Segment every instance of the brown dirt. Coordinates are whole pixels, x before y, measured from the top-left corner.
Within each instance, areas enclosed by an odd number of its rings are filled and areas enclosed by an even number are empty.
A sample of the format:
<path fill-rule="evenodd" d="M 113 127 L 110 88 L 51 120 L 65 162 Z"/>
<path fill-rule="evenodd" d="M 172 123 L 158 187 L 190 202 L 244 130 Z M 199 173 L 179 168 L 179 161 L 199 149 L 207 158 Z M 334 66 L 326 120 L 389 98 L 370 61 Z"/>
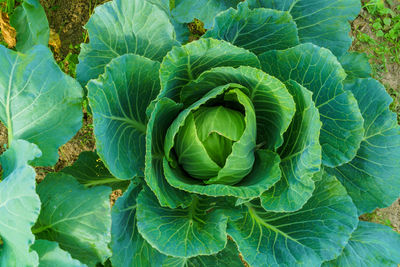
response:
<path fill-rule="evenodd" d="M 57 61 L 63 60 L 67 54 L 71 51 L 79 54 L 79 46 L 83 41 L 88 41 L 86 32 L 83 28 L 92 13 L 93 13 L 94 7 L 109 0 L 84 0 L 80 1 L 76 0 L 40 0 L 40 2 L 44 8 L 48 19 L 50 28 L 60 36 L 61 44 L 60 53 L 55 53 L 55 57 Z"/>

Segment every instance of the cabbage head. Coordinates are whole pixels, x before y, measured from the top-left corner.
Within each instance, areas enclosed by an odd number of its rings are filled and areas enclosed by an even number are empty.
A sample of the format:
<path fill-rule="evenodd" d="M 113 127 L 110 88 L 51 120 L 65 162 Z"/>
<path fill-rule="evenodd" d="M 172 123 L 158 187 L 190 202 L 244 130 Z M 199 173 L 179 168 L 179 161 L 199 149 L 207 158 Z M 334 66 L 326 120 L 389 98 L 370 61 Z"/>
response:
<path fill-rule="evenodd" d="M 91 42 L 82 45 L 77 75 L 79 82 L 87 88 L 89 104 L 93 113 L 97 152 L 111 174 L 120 179 L 133 181 L 112 209 L 112 266 L 243 266 L 243 261 L 252 266 L 393 266 L 400 263 L 400 236 L 387 227 L 359 221 L 359 215 L 389 205 L 400 196 L 400 131 L 395 114 L 389 110 L 391 99 L 381 84 L 370 77 L 371 70 L 366 55 L 348 51 L 351 44 L 349 21 L 355 19 L 360 10 L 360 0 L 249 0 L 245 1 L 190 0 L 115 0 L 98 7 L 86 26 Z M 208 30 L 195 41 L 193 27 Z"/>

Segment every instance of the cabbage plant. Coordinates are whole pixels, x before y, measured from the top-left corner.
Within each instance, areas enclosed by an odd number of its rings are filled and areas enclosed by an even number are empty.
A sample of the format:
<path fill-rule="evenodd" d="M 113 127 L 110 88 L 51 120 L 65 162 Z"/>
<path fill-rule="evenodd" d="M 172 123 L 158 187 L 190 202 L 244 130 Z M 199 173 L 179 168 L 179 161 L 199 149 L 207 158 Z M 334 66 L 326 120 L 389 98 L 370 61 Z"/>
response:
<path fill-rule="evenodd" d="M 12 127 L 19 118 L 14 112 L 22 105 L 53 98 L 36 89 L 49 87 L 42 79 L 54 67 L 49 58 L 41 59 L 50 65 L 42 68 L 28 57 L 49 54 L 41 45 L 23 54 L 0 49 L 5 56 L 0 58 L 6 78 L 0 75 L 0 88 L 5 96 L 5 103 L 16 99 L 15 106 L 4 105 L 1 118 L 15 138 L 9 142 L 9 149 L 0 160 L 6 168 L 4 181 L 0 183 L 0 216 L 9 218 L 5 227 L 0 220 L 0 266 L 64 266 L 95 266 L 99 264 L 118 266 L 257 266 L 396 266 L 400 261 L 400 236 L 388 227 L 358 220 L 360 215 L 389 205 L 400 196 L 400 131 L 395 114 L 390 111 L 391 98 L 380 83 L 370 77 L 371 70 L 366 55 L 348 51 L 351 43 L 349 22 L 359 14 L 359 0 L 294 0 L 280 1 L 264 0 L 228 1 L 206 0 L 114 0 L 96 8 L 86 27 L 91 42 L 82 45 L 76 78 L 85 89 L 92 113 L 97 153 L 83 152 L 77 162 L 58 173 L 50 174 L 34 189 L 34 173 L 28 164 L 36 157 L 39 163 L 52 164 L 46 157 L 55 160 L 54 150 L 60 145 L 62 131 L 55 131 L 59 121 L 64 126 L 63 113 L 78 119 L 80 115 L 57 111 L 56 119 L 47 121 L 52 130 L 47 136 L 57 144 L 48 144 L 35 136 L 43 132 L 43 124 L 26 132 Z M 14 206 L 21 214 L 24 206 L 28 211 L 19 219 L 4 204 L 24 190 L 30 193 Z M 204 23 L 205 34 L 195 41 L 187 27 L 194 21 Z M 16 68 L 23 88 L 37 88 L 22 95 L 32 97 L 19 99 L 18 85 L 11 82 Z M 110 211 L 108 198 L 111 188 L 125 191 Z M 64 77 L 59 79 L 60 85 L 69 86 L 82 94 L 76 82 Z M 56 93 L 68 108 L 73 90 Z M 19 221 L 23 233 L 5 228 Z M 30 181 L 22 190 L 19 175 Z M 32 69 L 40 70 L 32 81 L 29 74 Z"/>

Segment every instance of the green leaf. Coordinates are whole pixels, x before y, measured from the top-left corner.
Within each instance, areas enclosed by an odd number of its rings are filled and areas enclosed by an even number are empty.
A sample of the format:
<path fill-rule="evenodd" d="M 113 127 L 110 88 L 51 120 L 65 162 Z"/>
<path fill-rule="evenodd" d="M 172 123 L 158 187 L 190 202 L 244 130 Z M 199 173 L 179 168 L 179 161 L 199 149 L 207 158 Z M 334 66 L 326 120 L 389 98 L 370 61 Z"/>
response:
<path fill-rule="evenodd" d="M 78 182 L 88 187 L 104 185 L 109 186 L 114 190 L 119 189 L 125 190 L 129 186 L 129 181 L 123 180 L 118 179 L 113 176 L 104 165 L 96 152 L 88 151 L 84 151 L 79 155 L 78 159 L 74 162 L 72 166 L 67 167 L 61 170 L 64 174 L 65 173 L 75 177 Z"/>
<path fill-rule="evenodd" d="M 88 265 L 94 265 L 99 262 L 104 263 L 111 254 L 108 245 L 111 239 L 111 220 L 109 196 L 111 192 L 110 188 L 102 186 L 95 187 L 87 189 L 76 181 L 72 176 L 62 173 L 53 173 L 48 175 L 37 187 L 37 191 L 43 204 L 41 210 L 39 218 L 32 230 L 39 239 L 45 239 L 58 242 L 61 248 L 69 252 L 75 258 Z"/>
<path fill-rule="evenodd" d="M 313 195 L 305 205 L 300 210 L 290 213 L 281 213 L 267 212 L 256 202 L 246 203 L 241 209 L 242 219 L 228 222 L 227 232 L 237 244 L 244 259 L 251 266 L 319 266 L 322 261 L 334 259 L 340 254 L 358 223 L 357 211 L 345 189 L 336 178 L 322 172 L 316 175 L 322 176 L 320 181 L 316 183 L 316 188 Z"/>
<path fill-rule="evenodd" d="M 257 8 L 262 7 L 289 11 L 297 25 L 299 38 L 301 43 L 311 42 L 319 46 L 328 48 L 337 56 L 343 55 L 349 48 L 352 42 L 349 33 L 351 29 L 348 21 L 354 20 L 360 12 L 361 4 L 359 0 L 292 0 L 285 1 L 267 0 L 247 0 L 251 8 Z"/>
<path fill-rule="evenodd" d="M 147 127 L 146 140 L 146 149 L 145 180 L 147 184 L 156 196 L 162 206 L 171 208 L 184 207 L 188 206 L 192 199 L 190 195 L 169 185 L 165 178 L 163 167 L 164 149 L 165 137 L 168 129 L 181 110 L 182 106 L 167 98 L 161 98 L 156 103 L 153 110 Z"/>
<path fill-rule="evenodd" d="M 251 172 L 238 183 L 234 185 L 216 184 L 205 185 L 202 181 L 188 177 L 180 168 L 172 169 L 167 160 L 164 160 L 164 168 L 165 176 L 169 184 L 184 191 L 210 196 L 232 196 L 245 199 L 258 197 L 265 191 L 278 181 L 281 177 L 281 172 L 279 168 L 280 158 L 275 152 L 264 150 L 257 150 L 255 153 L 255 161 Z"/>
<path fill-rule="evenodd" d="M 136 199 L 139 193 L 142 189 L 142 185 L 132 181 L 128 189 L 124 194 L 124 195 L 118 198 L 112 210 L 112 238 L 111 247 L 113 251 L 113 256 L 111 257 L 111 261 L 114 267 L 131 266 L 152 266 L 156 267 L 161 265 L 162 262 L 166 257 L 147 243 L 138 232 L 136 224 Z"/>
<path fill-rule="evenodd" d="M 39 215 L 40 207 L 40 201 L 38 196 L 35 191 L 35 172 L 33 168 L 28 165 L 28 162 L 40 156 L 41 152 L 36 145 L 27 142 L 23 140 L 14 140 L 9 148 L 0 158 L 4 179 L 0 183 L 0 239 L 2 243 L 0 246 L 0 266 L 14 267 L 25 266 L 29 267 L 38 265 L 38 257 L 37 253 L 30 250 L 30 246 L 34 243 L 35 238 L 31 231 L 31 227 L 35 222 Z"/>
<path fill-rule="evenodd" d="M 372 72 L 372 70 L 370 64 L 369 64 L 367 55 L 365 53 L 353 52 L 348 52 L 339 58 L 339 60 L 347 75 L 346 81 L 347 80 L 358 78 L 369 78 Z"/>
<path fill-rule="evenodd" d="M 96 8 L 94 13 L 85 27 L 89 32 L 90 44 L 82 44 L 77 69 L 77 78 L 81 84 L 85 84 L 91 79 L 95 79 L 104 72 L 105 66 L 114 58 L 128 53 L 132 53 L 146 57 L 160 62 L 169 50 L 175 45 L 180 45 L 174 38 L 175 34 L 173 27 L 164 11 L 147 1 L 139 0 L 116 0 L 104 4 Z"/>
<path fill-rule="evenodd" d="M 58 148 L 72 138 L 80 128 L 82 124 L 82 89 L 76 81 L 62 72 L 57 65 L 50 50 L 46 47 L 39 45 L 23 54 L 9 50 L 0 45 L 0 119 L 8 129 L 9 144 L 15 139 L 23 139 L 36 144 L 43 153 L 41 157 L 32 163 L 37 166 L 52 166 L 58 161 Z"/>
<path fill-rule="evenodd" d="M 322 161 L 324 165 L 331 167 L 338 166 L 353 159 L 360 145 L 364 133 L 363 120 L 355 98 L 351 92 L 344 90 L 342 83 L 346 76 L 345 72 L 336 58 L 328 49 L 318 47 L 312 44 L 302 44 L 292 48 L 280 51 L 269 51 L 259 56 L 262 63 L 263 70 L 285 82 L 291 79 L 313 92 L 313 100 L 320 113 L 320 118 L 323 124 L 321 129 L 320 142 L 322 149 Z"/>
<path fill-rule="evenodd" d="M 45 11 L 38 0 L 25 0 L 15 9 L 13 14 L 10 19 L 11 25 L 16 29 L 17 33 L 17 41 L 16 49 L 22 52 L 26 52 L 34 46 L 39 44 L 47 46 L 49 42 L 49 36 L 50 32 L 49 25 L 46 15 Z"/>
<path fill-rule="evenodd" d="M 227 41 L 237 46 L 242 47 L 256 54 L 260 54 L 273 49 L 279 50 L 289 48 L 299 44 L 296 25 L 289 13 L 270 9 L 259 8 L 252 10 L 248 8 L 247 3 L 242 3 L 238 5 L 238 9 L 229 9 L 219 14 L 215 19 L 215 24 L 213 28 L 207 31 L 203 37 L 210 37 Z"/>
<path fill-rule="evenodd" d="M 177 21 L 181 23 L 187 23 L 191 22 L 196 18 L 204 22 L 204 26 L 207 30 L 212 27 L 215 17 L 218 13 L 231 7 L 236 7 L 240 0 L 199 0 L 195 1 L 187 0 L 175 0 L 175 7 L 172 11 L 172 14 Z"/>
<path fill-rule="evenodd" d="M 81 263 L 77 260 L 73 259 L 69 253 L 65 251 L 60 248 L 57 242 L 55 242 L 44 240 L 36 240 L 34 244 L 32 245 L 32 249 L 38 253 L 39 257 L 39 267 L 55 267 L 53 266 L 62 267 L 85 267 L 86 265 Z"/>
<path fill-rule="evenodd" d="M 252 66 L 258 68 L 260 67 L 259 61 L 254 54 L 242 48 L 239 48 L 227 42 L 208 38 L 203 38 L 195 42 L 192 42 L 181 47 L 174 47 L 166 56 L 161 64 L 160 73 L 161 86 L 162 90 L 159 97 L 169 97 L 175 101 L 179 101 L 181 88 L 198 77 L 203 72 L 212 68 L 223 66 L 239 67 L 240 66 Z"/>
<path fill-rule="evenodd" d="M 104 75 L 102 75 L 96 80 L 92 80 L 87 84 L 89 101 L 93 114 L 93 120 L 96 143 L 98 154 L 112 174 L 119 179 L 132 179 L 135 175 L 143 176 L 145 155 L 145 137 L 147 120 L 146 113 L 146 108 L 157 95 L 160 88 L 158 74 L 160 64 L 144 57 L 136 55 L 128 54 L 114 59 L 106 66 Z"/>
<path fill-rule="evenodd" d="M 201 74 L 197 79 L 190 83 L 182 89 L 181 94 L 182 101 L 187 105 L 199 98 L 216 87 L 228 84 L 229 83 L 238 84 L 246 89 L 241 90 L 250 98 L 256 114 L 257 126 L 257 144 L 261 144 L 263 148 L 274 150 L 281 146 L 283 142 L 283 135 L 288 128 L 295 113 L 295 104 L 292 97 L 286 88 L 284 84 L 277 79 L 259 70 L 251 67 L 243 66 L 238 68 L 224 67 L 215 68 Z"/>
<path fill-rule="evenodd" d="M 224 267 L 228 266 L 233 267 L 244 267 L 244 265 L 240 259 L 238 250 L 234 242 L 229 239 L 226 246 L 223 250 L 216 254 L 208 256 L 200 256 L 189 258 L 179 258 L 169 257 L 163 262 L 162 267 L 220 267 Z"/>
<path fill-rule="evenodd" d="M 150 245 L 165 254 L 170 256 L 181 257 L 191 257 L 201 255 L 208 255 L 216 253 L 222 250 L 225 246 L 227 241 L 226 232 L 226 227 L 228 218 L 220 209 L 215 209 L 218 199 L 212 198 L 195 197 L 192 203 L 189 207 L 184 209 L 180 208 L 174 209 L 164 208 L 160 206 L 156 198 L 148 188 L 145 188 L 139 195 L 137 199 L 137 225 L 139 232 Z"/>
<path fill-rule="evenodd" d="M 372 223 L 360 221 L 358 227 L 353 233 L 348 243 L 341 254 L 337 259 L 327 262 L 322 265 L 323 267 L 334 266 L 346 266 L 350 267 L 355 266 L 365 266 L 396 267 L 400 261 L 400 234 L 396 232 L 389 227 Z"/>
<path fill-rule="evenodd" d="M 400 179 L 397 178 L 400 171 L 400 128 L 397 123 L 396 114 L 390 111 L 389 106 L 393 99 L 386 92 L 384 87 L 377 81 L 370 78 L 368 79 L 359 79 L 355 80 L 351 83 L 346 84 L 346 89 L 352 92 L 358 101 L 364 120 L 365 135 L 355 158 L 349 163 L 333 169 L 328 169 L 328 171 L 334 174 L 343 184 L 357 207 L 360 214 L 370 212 L 378 207 L 386 207 L 390 205 L 399 197 L 400 187 Z"/>
<path fill-rule="evenodd" d="M 289 91 L 292 95 L 296 104 L 296 112 L 291 124 L 284 136 L 285 141 L 279 152 L 281 159 L 281 164 L 282 178 L 270 189 L 261 196 L 261 204 L 265 210 L 280 212 L 284 211 L 288 212 L 297 210 L 301 208 L 311 196 L 314 190 L 313 175 L 320 170 L 321 160 L 321 147 L 319 143 L 319 137 L 321 125 L 319 118 L 319 113 L 312 100 L 312 93 L 294 81 L 290 80 L 286 85 Z"/>

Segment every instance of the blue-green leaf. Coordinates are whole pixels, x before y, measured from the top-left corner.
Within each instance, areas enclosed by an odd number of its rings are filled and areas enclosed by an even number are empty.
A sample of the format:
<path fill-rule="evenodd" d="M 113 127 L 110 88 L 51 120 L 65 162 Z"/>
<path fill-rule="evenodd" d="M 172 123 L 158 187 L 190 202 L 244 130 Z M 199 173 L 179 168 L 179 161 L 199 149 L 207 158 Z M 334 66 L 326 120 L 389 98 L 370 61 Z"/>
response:
<path fill-rule="evenodd" d="M 265 211 L 257 202 L 245 203 L 240 210 L 243 218 L 233 221 L 229 221 L 227 232 L 238 245 L 244 259 L 251 266 L 319 266 L 323 261 L 334 259 L 340 254 L 358 223 L 357 211 L 345 189 L 336 178 L 324 172 L 317 174 L 321 180 L 316 183 L 316 188 L 313 195 L 305 205 L 300 210 L 290 213 L 277 213 Z"/>
<path fill-rule="evenodd" d="M 349 35 L 350 29 L 350 25 L 348 21 L 354 20 L 359 13 L 361 8 L 361 2 L 357 0 L 286 0 L 282 1 L 270 0 L 247 0 L 250 7 L 255 8 L 263 7 L 289 11 L 297 25 L 300 42 L 303 43 L 311 42 L 319 46 L 328 48 L 337 56 L 343 55 L 349 48 L 352 42 Z"/>
<path fill-rule="evenodd" d="M 31 231 L 32 227 L 39 215 L 40 207 L 40 201 L 38 196 L 35 191 L 35 172 L 33 168 L 28 165 L 28 162 L 41 155 L 41 153 L 37 146 L 29 143 L 23 140 L 14 140 L 8 150 L 0 157 L 0 161 L 2 166 L 4 179 L 0 183 L 0 239 L 2 243 L 0 246 L 0 266 L 15 267 L 23 266 L 32 267 L 36 267 L 38 263 L 38 256 L 36 252 L 30 250 L 30 246 L 34 243 L 35 238 Z"/>
<path fill-rule="evenodd" d="M 178 102 L 179 100 L 182 87 L 198 77 L 202 73 L 207 70 L 217 67 L 227 66 L 234 67 L 245 66 L 260 67 L 259 61 L 254 54 L 242 48 L 237 47 L 227 42 L 210 38 L 203 38 L 195 42 L 192 42 L 181 47 L 174 47 L 166 56 L 161 64 L 160 72 L 161 88 L 162 90 L 159 97 L 168 97 Z"/>
<path fill-rule="evenodd" d="M 389 227 L 372 223 L 360 221 L 358 227 L 353 233 L 348 243 L 341 254 L 337 259 L 324 263 L 323 267 L 339 266 L 344 267 L 364 266 L 373 267 L 377 266 L 384 267 L 397 267 L 400 262 L 400 234 L 396 232 Z"/>
<path fill-rule="evenodd" d="M 270 189 L 261 196 L 261 205 L 267 210 L 280 212 L 285 211 L 294 211 L 300 209 L 312 195 L 314 188 L 313 175 L 320 170 L 321 158 L 321 147 L 319 143 L 319 137 L 321 125 L 319 118 L 319 113 L 312 100 L 312 93 L 294 81 L 290 80 L 286 85 L 289 91 L 292 95 L 296 104 L 296 112 L 291 124 L 284 136 L 285 141 L 283 145 L 280 149 L 282 178 Z"/>
<path fill-rule="evenodd" d="M 102 75 L 96 80 L 92 80 L 87 84 L 89 101 L 93 114 L 93 121 L 97 150 L 100 157 L 113 175 L 120 179 L 130 179 L 138 175 L 143 176 L 145 155 L 145 137 L 147 120 L 146 113 L 146 108 L 157 95 L 160 87 L 158 77 L 159 63 L 138 55 L 127 54 L 112 60 L 106 67 L 104 75 Z"/>
<path fill-rule="evenodd" d="M 238 9 L 229 9 L 225 12 L 221 12 L 215 19 L 215 24 L 212 29 L 208 30 L 203 37 L 211 37 L 217 39 L 225 40 L 237 46 L 242 47 L 256 54 L 260 54 L 267 51 L 285 49 L 299 44 L 299 40 L 297 34 L 297 27 L 290 14 L 286 12 L 269 9 L 259 8 L 252 10 L 248 8 L 247 3 L 238 4 Z"/>
<path fill-rule="evenodd" d="M 347 76 L 346 80 L 348 80 L 358 78 L 367 78 L 371 76 L 372 70 L 370 64 L 369 64 L 367 55 L 365 53 L 355 52 L 348 52 L 339 58 L 339 61 L 346 72 Z"/>
<path fill-rule="evenodd" d="M 47 46 L 49 42 L 49 36 L 50 32 L 49 25 L 46 15 L 45 11 L 38 0 L 24 0 L 15 10 L 11 17 L 10 22 L 12 26 L 16 29 L 17 33 L 17 42 L 16 49 L 22 52 L 26 52 L 34 46 L 39 44 Z"/>
<path fill-rule="evenodd" d="M 39 257 L 39 267 L 56 267 L 54 266 L 61 267 L 86 267 L 87 265 L 81 263 L 77 260 L 73 259 L 69 253 L 63 250 L 59 247 L 58 243 L 46 240 L 36 240 L 34 244 L 32 245 L 32 249 L 38 253 Z"/>
<path fill-rule="evenodd" d="M 111 246 L 113 253 L 111 260 L 114 267 L 136 266 L 143 267 L 151 266 L 158 267 L 166 257 L 151 246 L 145 241 L 139 233 L 136 224 L 136 205 L 137 207 L 136 199 L 139 193 L 142 189 L 143 186 L 134 181 L 132 181 L 128 189 L 124 194 L 124 195 L 118 198 L 112 210 L 112 239 Z"/>
<path fill-rule="evenodd" d="M 172 209 L 161 207 L 157 199 L 147 187 L 139 195 L 137 199 L 137 226 L 140 233 L 149 244 L 166 255 L 178 257 L 191 257 L 201 255 L 209 255 L 214 254 L 222 250 L 225 246 L 227 241 L 226 228 L 228 218 L 221 210 L 215 209 L 218 199 L 214 198 L 196 197 L 188 208 L 183 209 L 181 208 Z"/>
<path fill-rule="evenodd" d="M 400 196 L 400 181 L 399 177 L 400 169 L 400 128 L 397 123 L 396 114 L 389 110 L 389 106 L 392 101 L 391 97 L 387 94 L 384 87 L 377 81 L 370 78 L 368 79 L 358 79 L 350 83 L 346 84 L 346 89 L 352 92 L 356 98 L 364 118 L 364 122 L 365 134 L 361 146 L 353 160 L 347 164 L 333 169 L 328 169 L 328 171 L 334 174 L 343 184 L 352 198 L 359 211 L 359 214 L 370 212 L 378 207 L 385 207 L 390 205 Z"/>
<path fill-rule="evenodd" d="M 226 266 L 233 267 L 245 267 L 239 256 L 239 251 L 238 253 L 237 247 L 233 241 L 229 240 L 226 246 L 223 250 L 216 254 L 207 256 L 198 256 L 190 258 L 183 258 L 169 257 L 163 262 L 162 267 L 228 267 Z"/>
<path fill-rule="evenodd" d="M 58 242 L 61 248 L 67 251 L 75 258 L 88 265 L 94 265 L 99 262 L 104 263 L 111 254 L 108 245 L 111 239 L 111 215 L 109 197 L 111 189 L 104 186 L 99 186 L 87 189 L 76 181 L 72 176 L 62 173 L 54 173 L 49 175 L 37 186 L 37 191 L 43 204 L 41 210 L 38 220 L 32 230 L 39 239 L 45 239 Z"/>
<path fill-rule="evenodd" d="M 167 14 L 158 7 L 147 1 L 139 0 L 116 0 L 104 4 L 96 8 L 88 23 L 85 26 L 89 33 L 90 43 L 82 45 L 79 57 L 80 62 L 77 67 L 77 78 L 82 84 L 86 84 L 90 79 L 95 79 L 104 72 L 104 68 L 112 59 L 124 54 L 131 53 L 143 56 L 160 62 L 164 56 L 175 45 L 180 45 L 174 38 L 175 34 L 174 29 L 168 18 Z"/>
<path fill-rule="evenodd" d="M 236 7 L 237 4 L 240 3 L 240 0 L 199 0 L 195 1 L 189 0 L 174 0 L 175 5 L 172 9 L 172 14 L 177 21 L 181 23 L 188 23 L 192 21 L 196 18 L 204 22 L 204 26 L 207 30 L 212 27 L 215 17 L 218 13 L 231 7 Z"/>
<path fill-rule="evenodd" d="M 104 185 L 110 186 L 113 190 L 120 189 L 125 190 L 129 184 L 129 181 L 117 179 L 112 175 L 110 173 L 101 160 L 96 152 L 88 151 L 84 151 L 79 155 L 78 159 L 74 162 L 72 166 L 67 167 L 61 170 L 64 173 L 70 174 L 72 176 L 80 183 L 88 187 Z"/>
<path fill-rule="evenodd" d="M 155 105 L 148 124 L 146 136 L 146 152 L 145 175 L 145 180 L 147 184 L 156 196 L 159 201 L 161 206 L 173 208 L 181 207 L 185 207 L 189 205 L 192 199 L 190 194 L 172 187 L 165 179 L 163 166 L 165 137 L 168 129 L 181 110 L 182 106 L 167 98 L 161 98 Z"/>
<path fill-rule="evenodd" d="M 54 60 L 51 52 L 48 48 L 41 45 L 36 46 L 24 54 L 12 51 L 0 45 L 0 119 L 7 128 L 9 144 L 15 139 L 21 139 L 26 140 L 37 145 L 42 152 L 42 156 L 32 163 L 37 166 L 52 166 L 58 161 L 58 148 L 72 138 L 80 128 L 82 124 L 82 89 L 76 81 L 61 71 Z"/>
<path fill-rule="evenodd" d="M 322 156 L 323 164 L 331 167 L 338 166 L 353 159 L 360 145 L 364 132 L 362 116 L 358 107 L 357 101 L 354 97 L 351 92 L 343 89 L 343 81 L 346 76 L 345 72 L 336 58 L 328 49 L 318 47 L 312 44 L 302 44 L 293 48 L 279 51 L 270 51 L 260 55 L 263 70 L 285 82 L 291 79 L 308 89 L 313 93 L 313 100 L 316 106 L 319 110 L 321 122 L 323 123 L 320 138 L 320 143 L 322 147 Z"/>

